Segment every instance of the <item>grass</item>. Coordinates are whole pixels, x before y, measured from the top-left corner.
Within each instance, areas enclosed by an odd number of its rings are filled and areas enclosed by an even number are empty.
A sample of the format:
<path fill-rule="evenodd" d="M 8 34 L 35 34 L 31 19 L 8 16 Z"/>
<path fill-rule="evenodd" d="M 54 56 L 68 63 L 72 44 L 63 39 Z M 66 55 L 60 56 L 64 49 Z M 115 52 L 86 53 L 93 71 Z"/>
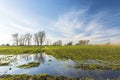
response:
<path fill-rule="evenodd" d="M 21 75 L 4 75 L 0 76 L 0 80 L 95 80 L 95 79 L 91 77 L 87 77 L 75 78 L 70 78 L 62 76 L 53 76 L 45 74 L 31 75 L 23 74 L 19 74 Z M 120 78 L 115 78 L 111 79 L 107 78 L 106 80 L 120 80 Z"/>
<path fill-rule="evenodd" d="M 21 68 L 25 68 L 26 69 L 39 66 L 41 64 L 38 62 L 31 62 L 27 64 L 24 64 L 17 67 Z"/>
<path fill-rule="evenodd" d="M 80 68 L 86 70 L 120 70 L 120 65 L 111 65 L 107 66 L 109 65 L 104 65 L 92 64 L 77 64 L 73 67 L 76 68 Z"/>
<path fill-rule="evenodd" d="M 0 66 L 4 66 L 9 65 L 9 63 L 0 63 Z"/>
<path fill-rule="evenodd" d="M 32 75 L 34 76 L 30 75 L 23 74 L 19 75 L 4 75 L 0 76 L 0 80 L 95 80 L 92 78 L 80 78 L 82 79 L 76 78 L 71 78 L 60 76 L 51 76 L 46 74 Z"/>
<path fill-rule="evenodd" d="M 28 54 L 35 53 L 40 53 L 42 48 L 44 47 L 38 46 L 0 46 L 0 54 L 5 54 L 3 55 L 8 54 L 19 54 L 30 53 Z"/>
<path fill-rule="evenodd" d="M 101 64 L 102 62 L 105 66 L 104 67 L 100 65 L 85 65 L 84 68 L 81 64 L 77 65 L 77 67 L 79 66 L 80 68 L 91 69 L 95 69 L 99 67 L 99 69 L 105 69 L 120 70 L 120 46 L 108 46 L 103 45 L 101 46 L 55 46 L 45 47 L 45 49 L 46 53 L 54 56 L 59 59 L 71 59 L 77 62 L 84 61 L 88 59 L 91 59 L 96 61 L 100 61 Z"/>
<path fill-rule="evenodd" d="M 85 69 L 94 70 L 98 69 L 107 70 L 107 69 L 114 70 L 120 70 L 120 47 L 119 45 L 117 46 L 98 45 L 99 46 L 47 46 L 44 48 L 45 47 L 35 46 L 7 46 L 9 47 L 4 46 L 0 46 L 0 54 L 16 54 L 33 53 L 39 53 L 44 49 L 46 53 L 51 55 L 59 59 L 71 59 L 78 63 L 73 67 L 76 68 L 81 68 L 87 70 Z M 78 78 L 70 78 L 59 76 L 42 75 L 29 75 L 24 74 L 20 75 L 4 75 L 0 76 L 0 80 L 78 80 Z M 103 64 L 103 66 L 96 64 L 82 64 L 78 62 L 89 60 L 88 59 L 94 60 L 98 62 Z M 38 66 L 38 64 L 34 64 L 34 62 L 31 66 L 31 64 L 26 64 L 18 66 L 21 67 L 25 67 L 29 68 L 31 67 Z M 89 78 L 81 78 L 81 80 L 93 80 L 95 79 Z M 2 64 L 0 63 L 1 65 L 5 65 L 7 64 Z M 114 80 L 119 80 L 120 79 L 116 79 Z M 108 80 L 110 80 L 109 78 Z M 111 79 L 113 80 L 115 79 Z"/>
<path fill-rule="evenodd" d="M 77 66 L 77 68 L 80 67 L 78 68 L 93 69 L 98 69 L 96 68 L 102 69 L 119 70 L 120 70 L 120 47 L 119 45 L 115 46 L 115 45 L 110 46 L 106 45 L 97 45 L 95 46 L 48 46 L 44 47 L 38 46 L 0 46 L 0 54 L 16 54 L 33 53 L 40 53 L 44 48 L 44 51 L 48 54 L 52 55 L 57 58 L 60 59 L 70 59 L 74 60 L 74 61 L 79 63 L 80 61 L 84 61 L 88 59 L 93 59 L 91 60 L 99 61 L 99 62 L 104 64 L 104 66 L 98 65 L 91 65 L 93 64 L 82 66 L 84 64 L 77 64 L 75 67 Z"/>
<path fill-rule="evenodd" d="M 61 58 L 68 58 L 72 59 L 76 61 L 90 59 L 98 60 L 109 61 L 114 61 L 112 60 L 117 61 L 115 60 L 120 61 L 120 46 L 49 46 L 51 47 L 46 47 L 45 49 L 48 54 L 52 54 L 54 56 Z"/>

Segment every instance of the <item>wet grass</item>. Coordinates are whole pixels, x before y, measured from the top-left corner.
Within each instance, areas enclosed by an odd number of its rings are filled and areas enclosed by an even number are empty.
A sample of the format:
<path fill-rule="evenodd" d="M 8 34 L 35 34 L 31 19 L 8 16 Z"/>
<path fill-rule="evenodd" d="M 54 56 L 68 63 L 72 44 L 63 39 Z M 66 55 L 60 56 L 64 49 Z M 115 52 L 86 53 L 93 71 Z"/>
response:
<path fill-rule="evenodd" d="M 82 64 L 78 64 L 74 67 L 86 69 L 98 69 L 96 68 L 102 69 L 119 70 L 120 70 L 120 46 L 114 46 L 100 45 L 102 46 L 98 45 L 100 46 L 48 46 L 44 47 L 38 46 L 0 46 L 0 54 L 16 54 L 33 53 L 40 53 L 44 48 L 44 50 L 46 53 L 51 55 L 57 58 L 58 59 L 70 59 L 74 61 L 79 63 L 80 61 L 84 61 L 88 59 L 92 59 L 93 60 L 98 61 L 103 64 L 104 64 L 103 66 L 99 65 L 91 64 L 82 66 L 84 65 Z"/>
<path fill-rule="evenodd" d="M 0 54 L 5 54 L 3 55 L 8 54 L 6 55 L 13 54 L 19 54 L 30 53 L 28 54 L 35 53 L 41 53 L 41 49 L 44 47 L 38 46 L 0 46 Z"/>
<path fill-rule="evenodd" d="M 104 65 L 92 64 L 77 64 L 73 67 L 76 68 L 80 68 L 86 70 L 120 70 L 120 65 L 110 65 L 108 66 Z"/>
<path fill-rule="evenodd" d="M 43 47 L 46 53 L 51 55 L 59 59 L 71 59 L 78 63 L 73 67 L 76 68 L 81 68 L 85 70 L 99 70 L 97 69 L 104 70 L 120 70 L 120 46 L 107 46 L 103 45 L 105 46 L 47 46 L 44 48 L 45 47 L 35 46 L 7 46 L 9 47 L 4 46 L 0 46 L 0 54 L 16 54 L 33 53 L 40 53 Z M 52 76 L 44 74 L 40 75 L 31 75 L 24 74 L 20 75 L 4 75 L 0 76 L 0 80 L 79 80 L 78 78 L 69 78 L 61 76 Z M 28 68 L 35 67 L 40 65 L 40 63 L 30 63 L 22 65 L 18 66 L 21 68 Z M 98 63 L 102 63 L 104 65 L 94 64 L 83 64 L 78 62 L 89 60 L 88 59 L 94 60 L 100 62 Z M 94 80 L 94 78 L 80 78 L 80 80 L 90 80 Z M 0 63 L 0 67 L 2 65 L 9 65 L 6 63 Z M 112 79 L 113 80 L 120 80 L 118 79 Z M 110 79 L 108 79 L 108 80 L 112 80 Z"/>
<path fill-rule="evenodd" d="M 26 69 L 39 66 L 41 64 L 38 62 L 32 62 L 18 66 L 20 68 L 25 68 Z"/>
<path fill-rule="evenodd" d="M 0 66 L 6 66 L 10 64 L 8 63 L 4 63 L 0 62 Z"/>
<path fill-rule="evenodd" d="M 84 60 L 88 59 L 101 60 L 106 61 L 115 60 L 120 61 L 120 46 L 52 46 L 50 47 L 46 47 L 46 49 L 48 52 L 49 53 L 55 56 L 59 56 L 61 58 L 68 58 L 76 60 Z"/>
<path fill-rule="evenodd" d="M 32 75 L 22 74 L 20 75 L 2 75 L 0 76 L 0 80 L 95 80 L 95 79 L 91 77 L 87 77 L 75 78 L 70 78 L 62 76 L 53 76 L 45 74 Z M 115 78 L 111 79 L 108 78 L 104 80 L 120 80 L 120 78 Z M 101 78 L 101 80 L 102 80 L 102 79 Z"/>
<path fill-rule="evenodd" d="M 103 45 L 105 46 L 55 46 L 45 47 L 45 49 L 46 53 L 54 56 L 59 59 L 71 59 L 79 63 L 80 61 L 84 61 L 90 59 L 97 61 L 98 61 L 103 64 L 104 64 L 104 66 L 92 64 L 82 66 L 84 65 L 82 64 L 76 65 L 77 69 L 79 66 L 79 68 L 88 69 L 98 69 L 96 68 L 103 69 L 118 70 L 120 70 L 120 46 L 107 46 Z"/>
<path fill-rule="evenodd" d="M 52 76 L 45 74 L 35 75 L 31 76 L 33 75 L 20 74 L 22 75 L 4 75 L 0 76 L 0 80 L 95 80 L 92 78 L 80 78 L 82 79 L 78 78 L 71 78 L 60 76 Z"/>

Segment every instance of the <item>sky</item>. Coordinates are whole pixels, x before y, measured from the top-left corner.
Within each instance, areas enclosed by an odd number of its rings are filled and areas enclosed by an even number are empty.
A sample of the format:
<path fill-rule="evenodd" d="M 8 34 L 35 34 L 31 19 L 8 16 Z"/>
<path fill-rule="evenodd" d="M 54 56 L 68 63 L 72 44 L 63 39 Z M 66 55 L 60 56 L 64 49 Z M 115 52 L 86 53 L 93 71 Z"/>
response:
<path fill-rule="evenodd" d="M 22 34 L 29 33 L 34 34 L 40 30 L 44 30 L 46 33 L 46 40 L 49 40 L 53 42 L 58 40 L 62 40 L 64 44 L 70 41 L 74 43 L 76 43 L 80 40 L 90 40 L 90 44 L 104 44 L 109 42 L 113 44 L 120 44 L 120 0 L 0 0 L 0 44 L 4 44 L 8 43 L 12 44 L 12 38 L 11 34 L 16 33 Z"/>

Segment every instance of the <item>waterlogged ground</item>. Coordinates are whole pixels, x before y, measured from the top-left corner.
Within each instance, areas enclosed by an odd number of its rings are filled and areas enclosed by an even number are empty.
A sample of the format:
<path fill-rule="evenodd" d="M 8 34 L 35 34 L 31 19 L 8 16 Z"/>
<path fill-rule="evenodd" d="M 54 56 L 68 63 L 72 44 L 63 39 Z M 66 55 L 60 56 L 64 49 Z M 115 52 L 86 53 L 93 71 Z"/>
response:
<path fill-rule="evenodd" d="M 76 66 L 78 63 L 77 61 L 77 63 L 73 61 L 70 59 L 65 60 L 57 59 L 54 57 L 53 56 L 42 53 L 42 54 L 40 53 L 38 54 L 28 54 L 12 55 L 0 55 L 0 75 L 7 74 L 33 74 L 31 75 L 36 74 L 41 74 L 45 73 L 46 74 L 56 76 L 60 76 L 58 75 L 69 77 L 90 77 L 98 79 L 107 79 L 107 78 L 111 79 L 116 78 L 120 78 L 120 71 L 118 70 L 88 70 L 77 67 Z M 89 59 L 87 60 L 82 62 L 78 62 L 80 63 L 85 64 L 94 64 L 103 65 L 103 64 L 99 62 L 94 60 Z M 29 66 L 29 64 L 36 64 L 36 66 Z M 28 66 L 30 67 L 26 67 L 26 65 Z"/>

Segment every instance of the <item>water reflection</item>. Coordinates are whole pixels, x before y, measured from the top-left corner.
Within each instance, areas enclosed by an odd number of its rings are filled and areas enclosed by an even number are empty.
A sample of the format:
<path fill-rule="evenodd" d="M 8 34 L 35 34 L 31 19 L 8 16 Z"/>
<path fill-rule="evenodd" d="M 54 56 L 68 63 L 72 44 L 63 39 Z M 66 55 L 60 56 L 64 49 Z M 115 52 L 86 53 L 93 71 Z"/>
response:
<path fill-rule="evenodd" d="M 2 66 L 0 66 L 0 72 L 1 76 L 3 74 L 40 74 L 45 73 L 51 75 L 60 75 L 70 77 L 93 77 L 97 79 L 100 78 L 98 79 L 105 78 L 103 79 L 110 78 L 115 78 L 120 77 L 120 71 L 104 70 L 100 71 L 90 70 L 83 70 L 79 68 L 73 68 L 73 66 L 77 63 L 69 59 L 64 61 L 62 60 L 58 60 L 54 57 L 53 56 L 42 53 L 38 53 L 40 54 L 29 54 L 13 55 L 0 55 L 0 63 L 3 62 L 10 63 L 10 65 Z M 19 65 L 30 63 L 31 62 L 38 62 L 41 64 L 37 67 L 34 67 L 27 69 L 18 68 Z M 95 62 L 93 61 L 89 61 L 85 64 L 92 62 Z M 97 62 L 96 64 L 98 64 Z"/>

